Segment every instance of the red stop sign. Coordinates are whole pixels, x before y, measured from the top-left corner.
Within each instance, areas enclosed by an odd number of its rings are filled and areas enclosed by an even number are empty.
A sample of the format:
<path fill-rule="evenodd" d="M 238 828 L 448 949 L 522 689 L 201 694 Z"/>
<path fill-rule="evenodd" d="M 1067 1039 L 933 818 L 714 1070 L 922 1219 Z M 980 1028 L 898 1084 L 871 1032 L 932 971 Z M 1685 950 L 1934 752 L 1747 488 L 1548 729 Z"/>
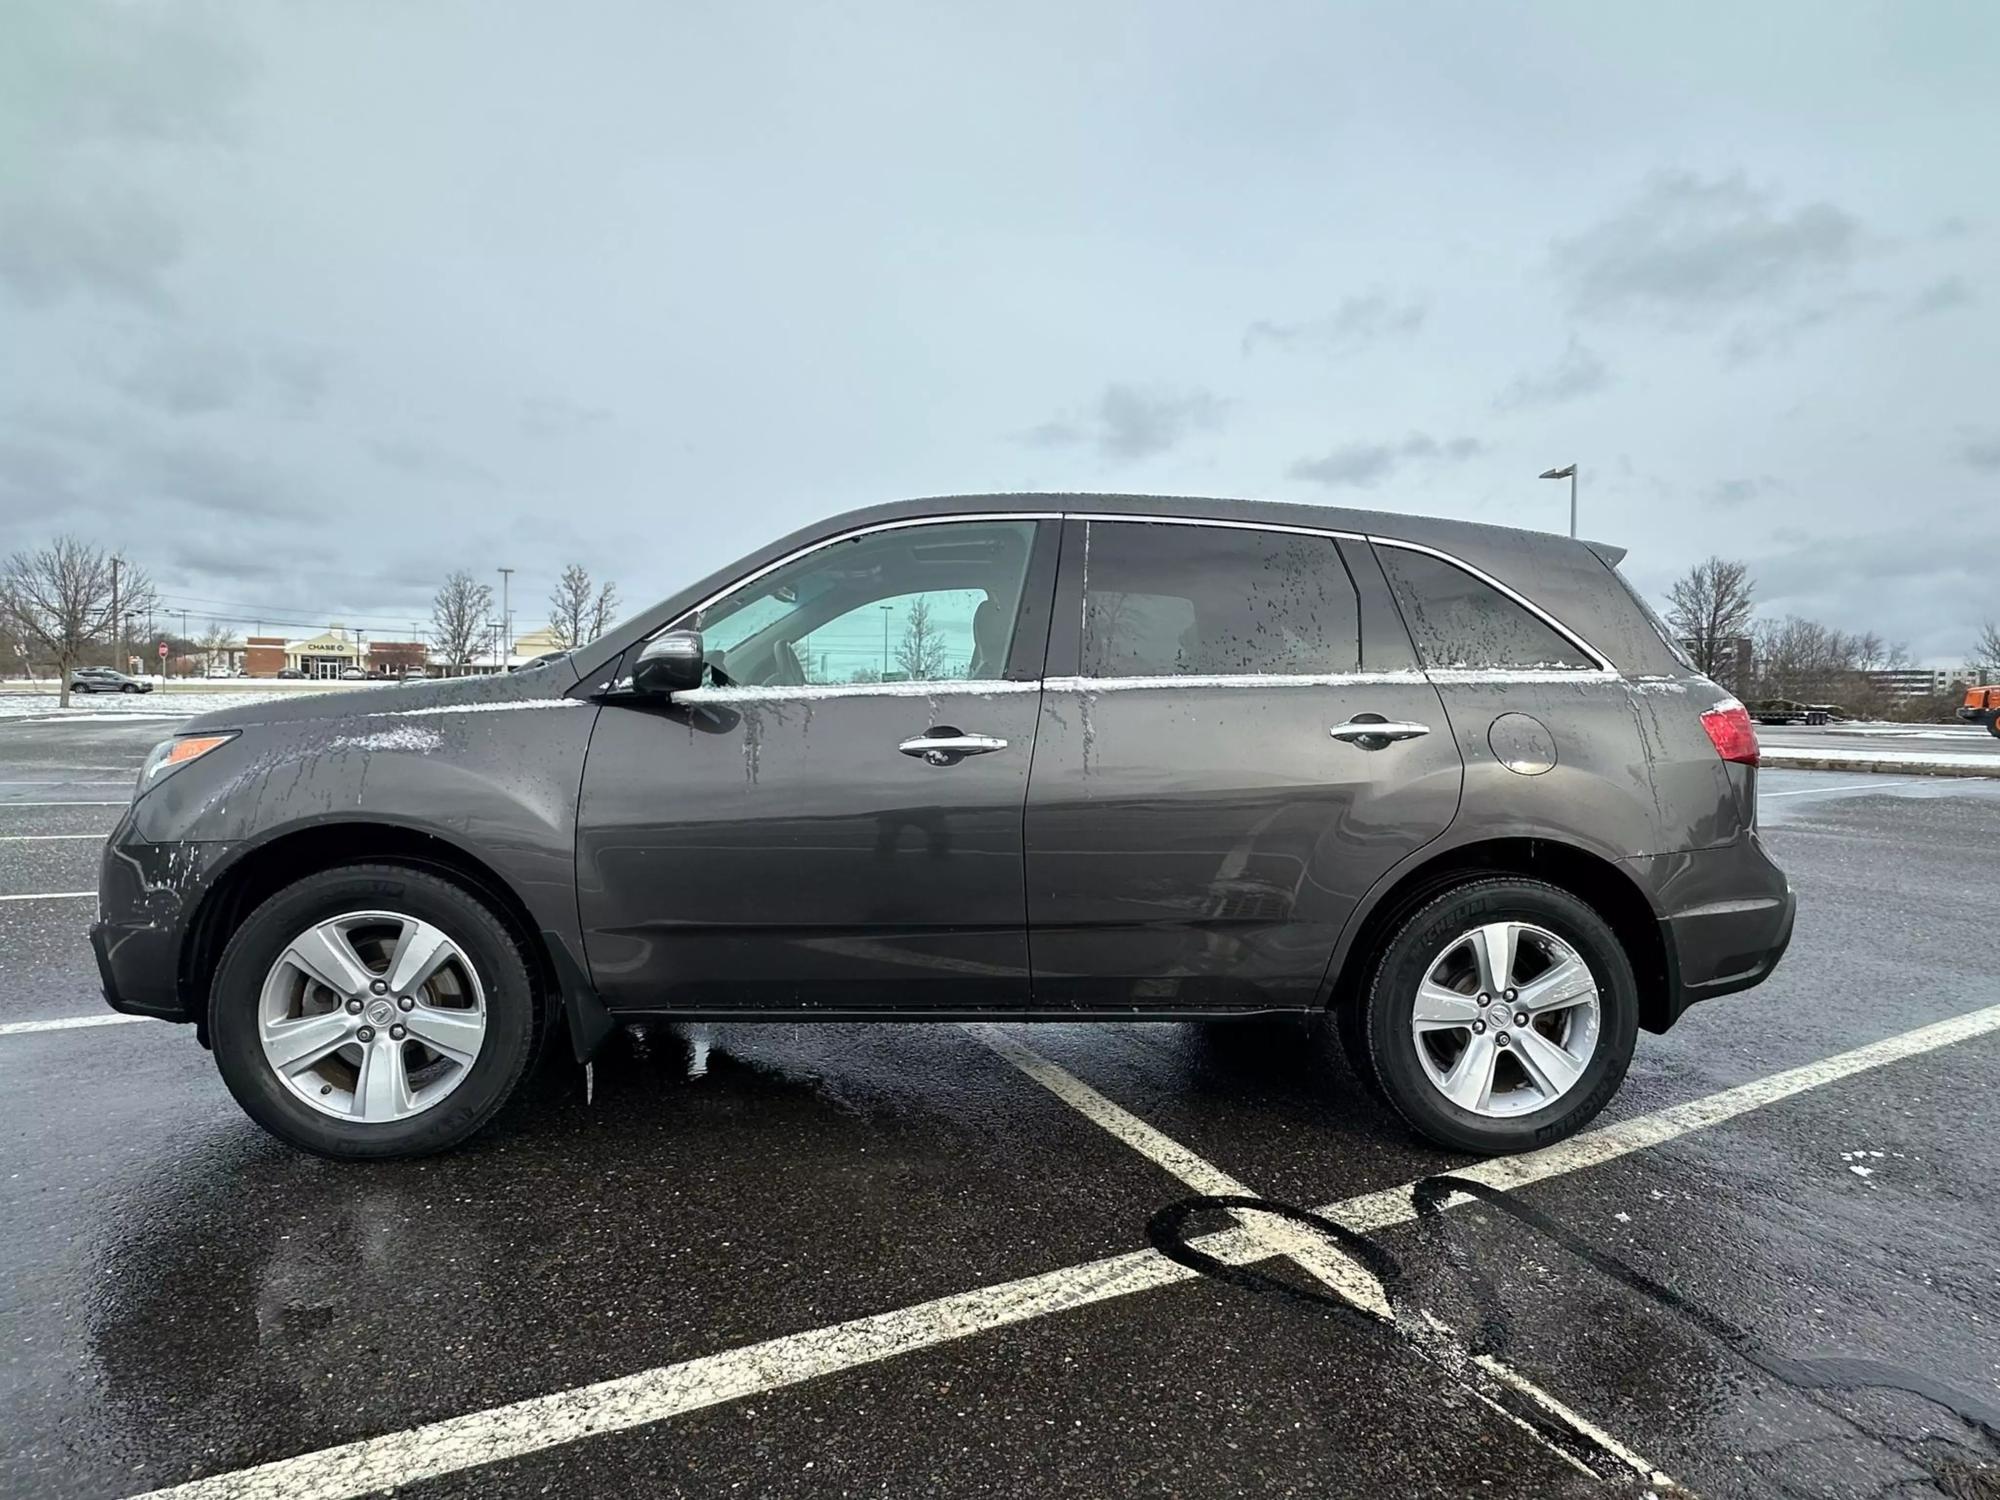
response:
<path fill-rule="evenodd" d="M 158 654 L 163 660 L 169 653 L 169 648 L 167 642 L 160 641 L 157 648 Z"/>

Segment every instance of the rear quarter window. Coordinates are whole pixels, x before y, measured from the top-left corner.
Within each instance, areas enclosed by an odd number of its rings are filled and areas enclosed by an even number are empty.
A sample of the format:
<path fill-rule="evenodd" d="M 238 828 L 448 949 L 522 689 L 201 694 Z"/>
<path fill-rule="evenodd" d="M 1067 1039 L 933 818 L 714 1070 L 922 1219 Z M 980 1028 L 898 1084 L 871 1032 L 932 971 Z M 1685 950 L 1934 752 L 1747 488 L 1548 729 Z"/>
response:
<path fill-rule="evenodd" d="M 1424 667 L 1435 670 L 1596 670 L 1597 664 L 1583 650 L 1521 605 L 1453 563 L 1426 553 L 1393 546 L 1378 546 L 1377 553 Z"/>

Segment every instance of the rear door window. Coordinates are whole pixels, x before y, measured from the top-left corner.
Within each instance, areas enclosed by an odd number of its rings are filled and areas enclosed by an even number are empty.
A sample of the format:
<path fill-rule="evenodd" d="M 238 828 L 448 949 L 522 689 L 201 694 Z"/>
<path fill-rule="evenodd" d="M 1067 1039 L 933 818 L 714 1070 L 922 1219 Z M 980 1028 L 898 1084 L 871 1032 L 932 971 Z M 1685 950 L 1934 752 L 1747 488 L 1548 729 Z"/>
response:
<path fill-rule="evenodd" d="M 1377 552 L 1424 666 L 1433 670 L 1593 670 L 1598 665 L 1579 646 L 1509 597 L 1447 560 L 1403 547 L 1378 545 Z"/>
<path fill-rule="evenodd" d="M 1099 678 L 1329 674 L 1355 671 L 1359 656 L 1358 598 L 1333 539 L 1315 535 L 1196 525 L 1094 521 L 1089 524 L 1085 565 L 1081 655 L 1082 674 Z"/>

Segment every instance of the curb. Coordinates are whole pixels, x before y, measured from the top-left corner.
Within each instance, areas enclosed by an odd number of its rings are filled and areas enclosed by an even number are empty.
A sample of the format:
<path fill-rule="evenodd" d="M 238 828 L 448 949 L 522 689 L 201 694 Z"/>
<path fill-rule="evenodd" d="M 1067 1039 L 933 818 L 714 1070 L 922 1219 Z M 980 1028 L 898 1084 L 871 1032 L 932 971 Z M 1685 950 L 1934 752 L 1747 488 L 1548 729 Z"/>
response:
<path fill-rule="evenodd" d="M 1771 768 L 1862 773 L 1887 773 L 1909 776 L 2000 778 L 2000 757 L 1967 757 L 1963 763 L 1942 763 L 1924 760 L 1871 759 L 1849 759 L 1836 754 L 1789 754 L 1767 747 L 1761 752 L 1760 763 Z"/>

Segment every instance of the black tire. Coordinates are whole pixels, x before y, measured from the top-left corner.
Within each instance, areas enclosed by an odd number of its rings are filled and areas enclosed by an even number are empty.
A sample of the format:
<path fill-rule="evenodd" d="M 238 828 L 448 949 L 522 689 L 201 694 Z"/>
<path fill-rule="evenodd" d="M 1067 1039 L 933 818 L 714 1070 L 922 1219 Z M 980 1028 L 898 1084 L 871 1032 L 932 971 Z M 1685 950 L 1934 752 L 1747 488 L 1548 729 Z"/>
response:
<path fill-rule="evenodd" d="M 135 684 L 121 684 L 120 691 L 124 693 L 136 693 L 142 690 Z"/>
<path fill-rule="evenodd" d="M 2000 713 L 1987 718 L 1987 728 L 1996 738 L 2000 738 Z"/>
<path fill-rule="evenodd" d="M 540 1041 L 537 1008 L 526 960 L 508 927 L 481 900 L 460 887 L 431 873 L 389 865 L 355 865 L 332 868 L 300 879 L 257 907 L 232 935 L 213 979 L 209 1005 L 210 1038 L 225 1085 L 249 1115 L 273 1134 L 306 1151 L 338 1160 L 395 1159 L 435 1153 L 463 1142 L 498 1114 L 518 1085 Z M 484 993 L 487 1023 L 480 1050 L 461 1083 L 429 1109 L 394 1123 L 371 1124 L 341 1120 L 302 1103 L 274 1074 L 258 1037 L 257 1004 L 265 976 L 289 943 L 312 924 L 351 910 L 375 908 L 403 913 L 441 927 L 467 956 Z"/>
<path fill-rule="evenodd" d="M 1616 1093 L 1630 1063 L 1638 1028 L 1638 992 L 1630 961 L 1609 925 L 1593 908 L 1569 892 L 1540 881 L 1512 876 L 1472 879 L 1433 897 L 1400 924 L 1376 956 L 1354 1015 L 1342 1028 L 1352 1060 L 1412 1128 L 1439 1145 L 1484 1156 L 1540 1148 L 1568 1137 L 1597 1115 Z M 1567 1092 L 1539 1110 L 1506 1118 L 1485 1117 L 1454 1104 L 1434 1086 L 1419 1059 L 1410 1023 L 1413 1000 L 1426 972 L 1453 940 L 1483 923 L 1522 920 L 1543 927 L 1568 943 L 1585 962 L 1599 990 L 1599 1031 L 1596 1048 L 1581 1077 Z"/>

